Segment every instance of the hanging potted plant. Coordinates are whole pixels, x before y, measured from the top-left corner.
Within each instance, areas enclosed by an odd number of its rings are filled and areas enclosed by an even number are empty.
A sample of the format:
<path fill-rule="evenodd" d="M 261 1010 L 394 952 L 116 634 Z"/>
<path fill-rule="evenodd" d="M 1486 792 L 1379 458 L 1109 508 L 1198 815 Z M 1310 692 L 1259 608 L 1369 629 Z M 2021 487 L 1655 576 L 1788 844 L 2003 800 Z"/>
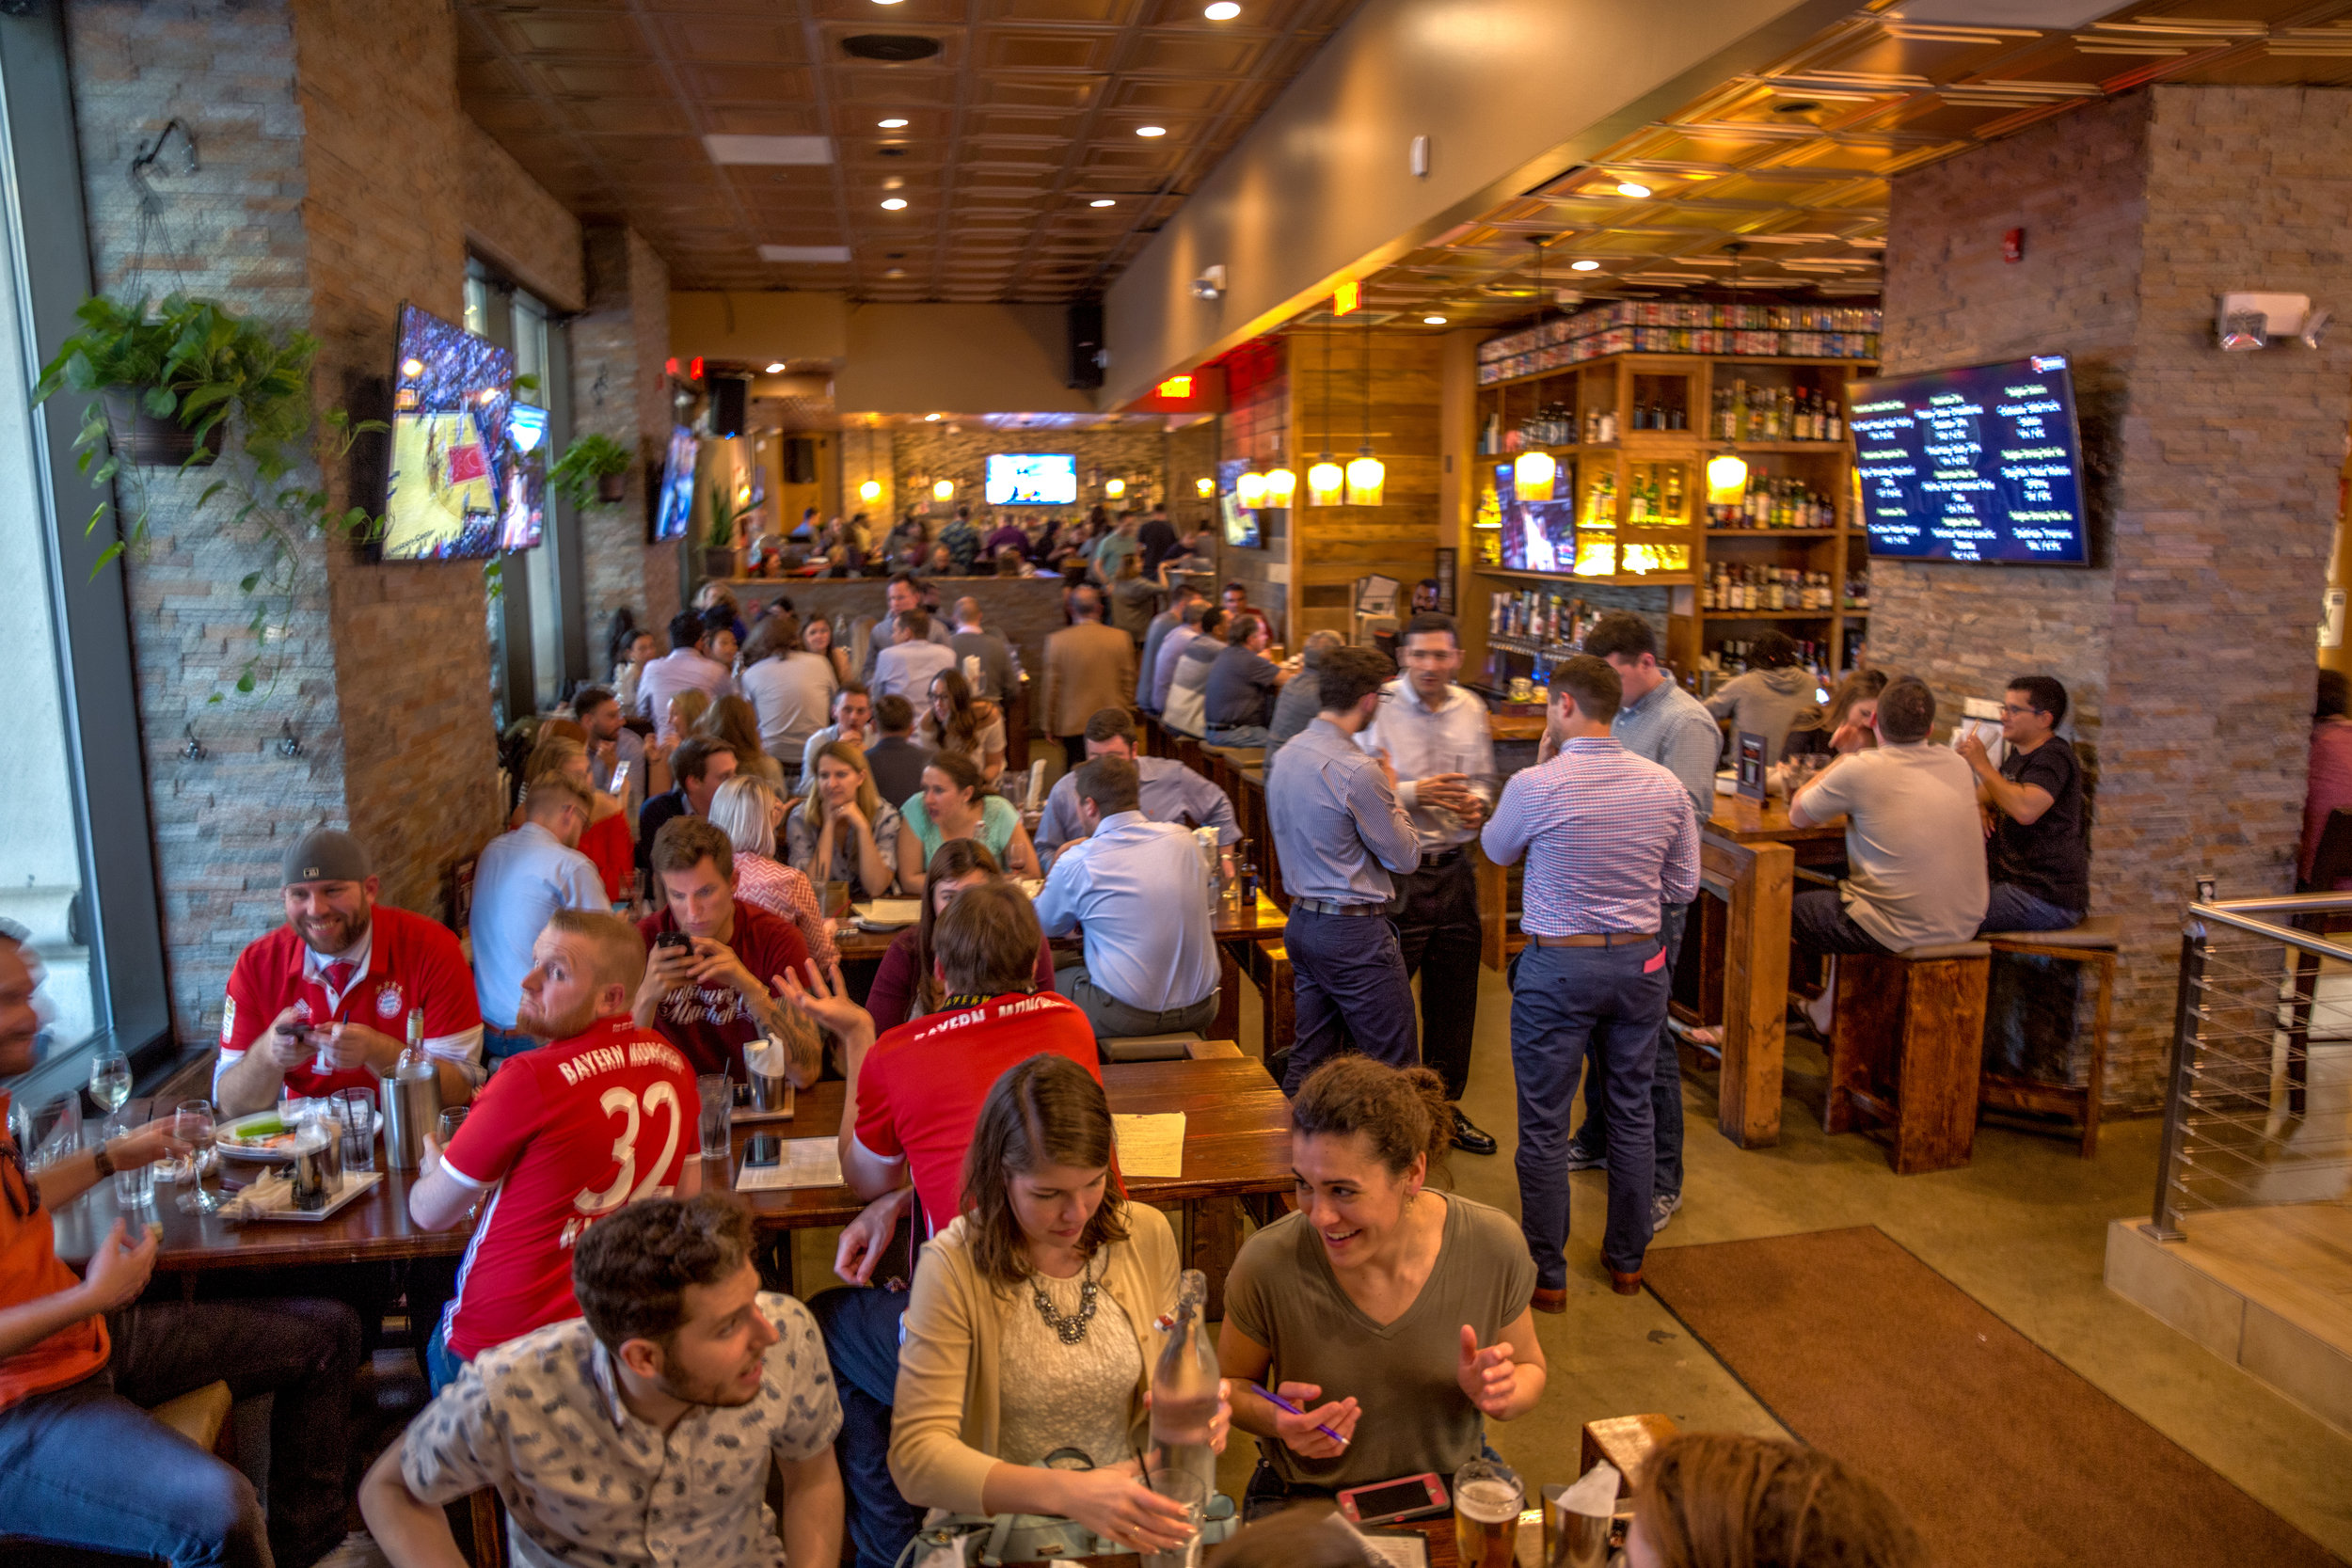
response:
<path fill-rule="evenodd" d="M 550 483 L 577 508 L 585 509 L 591 502 L 591 490 L 596 502 L 610 504 L 625 499 L 628 472 L 633 461 L 628 450 L 612 437 L 601 434 L 592 434 L 573 440 L 549 470 Z"/>
<path fill-rule="evenodd" d="M 88 474 L 109 446 L 113 465 L 187 467 L 211 464 L 219 453 L 225 423 L 233 408 L 242 414 L 246 438 L 280 446 L 309 422 L 310 368 L 317 344 L 307 333 L 279 334 L 262 323 L 232 315 L 215 302 L 173 293 L 154 307 L 144 297 L 133 306 L 97 295 L 77 308 L 78 329 L 64 341 L 36 384 L 37 402 L 67 388 L 90 394 L 76 444 L 80 470 Z M 92 478 L 113 478 L 112 468 Z"/>

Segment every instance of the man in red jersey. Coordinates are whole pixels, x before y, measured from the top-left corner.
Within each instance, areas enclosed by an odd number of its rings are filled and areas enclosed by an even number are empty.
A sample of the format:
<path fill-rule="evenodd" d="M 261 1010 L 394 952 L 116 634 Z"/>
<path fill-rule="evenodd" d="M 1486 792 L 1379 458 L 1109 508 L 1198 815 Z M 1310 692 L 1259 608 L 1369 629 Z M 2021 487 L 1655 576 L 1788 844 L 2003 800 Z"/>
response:
<path fill-rule="evenodd" d="M 482 1351 L 579 1313 L 572 1284 L 572 1245 L 585 1227 L 636 1198 L 699 1192 L 698 1100 L 692 1067 L 674 1045 L 634 1022 L 630 1010 L 645 967 L 644 940 L 627 921 L 607 912 L 558 910 L 536 941 L 517 1015 L 518 1031 L 548 1042 L 516 1055 L 492 1079 L 446 1152 L 428 1138 L 426 1168 L 407 1197 L 412 1219 L 431 1230 L 453 1227 L 486 1192 L 489 1201 L 469 1246 L 453 1298 L 427 1347 L 427 1364 L 436 1394 Z"/>
<path fill-rule="evenodd" d="M 287 925 L 248 944 L 236 961 L 228 984 L 213 1094 L 225 1117 L 269 1109 L 284 1092 L 314 1098 L 352 1085 L 378 1092 L 378 1080 L 392 1075 L 404 1048 L 407 1018 L 421 1009 L 425 1050 L 436 1061 L 444 1106 L 465 1105 L 481 1079 L 482 1022 L 472 976 L 457 939 L 436 920 L 375 902 L 379 887 L 365 850 L 350 833 L 322 827 L 301 836 L 284 856 L 281 883 Z"/>
<path fill-rule="evenodd" d="M 727 1072 L 740 1082 L 747 1076 L 741 1061 L 746 1046 L 771 1037 L 786 1048 L 787 1075 L 797 1086 L 814 1083 L 822 1069 L 821 1044 L 813 1024 L 771 991 L 771 984 L 807 973 L 807 947 L 794 923 L 733 896 L 733 847 L 724 832 L 702 816 L 675 817 L 659 831 L 650 858 L 664 908 L 638 925 L 651 954 L 633 1005 L 636 1022 L 679 1047 L 697 1073 Z M 661 938 L 681 934 L 687 942 L 665 945 Z"/>
<path fill-rule="evenodd" d="M 842 1277 L 864 1280 L 898 1222 L 909 1186 L 925 1206 L 928 1234 L 944 1227 L 958 1212 L 963 1162 L 980 1107 L 1000 1074 L 1022 1060 L 1044 1053 L 1062 1054 L 1100 1077 L 1092 1026 L 1076 1004 L 1033 988 L 1041 928 L 1028 898 L 1011 882 L 991 882 L 964 890 L 938 919 L 933 943 L 947 1007 L 874 1037 L 872 1019 L 833 985 L 803 989 L 796 973 L 784 978 L 787 999 L 843 1040 L 850 1082 L 838 1134 L 844 1180 L 870 1207 L 845 1230 L 835 1266 Z M 852 1288 L 827 1291 L 809 1302 L 824 1338 L 845 1415 L 836 1452 L 848 1486 L 850 1530 L 860 1568 L 889 1568 L 921 1523 L 922 1514 L 898 1493 L 887 1462 L 904 1291 Z"/>

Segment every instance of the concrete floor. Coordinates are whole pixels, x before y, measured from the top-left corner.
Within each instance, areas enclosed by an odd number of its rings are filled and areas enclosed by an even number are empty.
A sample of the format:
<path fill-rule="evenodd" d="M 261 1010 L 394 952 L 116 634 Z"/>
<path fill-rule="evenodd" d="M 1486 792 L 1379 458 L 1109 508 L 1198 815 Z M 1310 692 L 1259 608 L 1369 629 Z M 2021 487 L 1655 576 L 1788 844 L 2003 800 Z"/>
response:
<path fill-rule="evenodd" d="M 1984 1128 L 1967 1169 L 1897 1179 L 1877 1145 L 1858 1135 L 1827 1138 L 1817 1118 L 1819 1055 L 1807 1042 L 1793 1042 L 1781 1143 L 1771 1150 L 1740 1151 L 1715 1132 L 1713 1094 L 1686 1077 L 1686 1205 L 1654 1244 L 1656 1248 L 1873 1224 L 2072 1369 L 2337 1554 L 2352 1560 L 2352 1435 L 2330 1427 L 2103 1287 L 2102 1266 L 2107 1221 L 2149 1212 L 2159 1124 L 2153 1119 L 2106 1123 L 2096 1160 L 2081 1162 L 2070 1141 Z M 1545 1403 L 1522 1421 L 1492 1429 L 1489 1441 L 1531 1483 L 1572 1479 L 1581 1422 L 1598 1417 L 1658 1410 L 1692 1428 L 1778 1433 L 1778 1424 L 1649 1294 L 1623 1299 L 1608 1291 L 1597 1253 L 1605 1179 L 1597 1172 L 1572 1177 L 1571 1297 L 1565 1316 L 1537 1318 L 1551 1372 Z M 1450 1186 L 1517 1215 L 1507 990 L 1501 974 L 1482 972 L 1476 1056 L 1465 1108 L 1503 1145 L 1496 1157 L 1454 1156 Z M 1223 1481 L 1235 1489 L 1247 1476 L 1249 1442 L 1243 1439 L 1227 1457 Z M 1256 1051 L 1255 997 L 1245 997 L 1244 1049 Z"/>

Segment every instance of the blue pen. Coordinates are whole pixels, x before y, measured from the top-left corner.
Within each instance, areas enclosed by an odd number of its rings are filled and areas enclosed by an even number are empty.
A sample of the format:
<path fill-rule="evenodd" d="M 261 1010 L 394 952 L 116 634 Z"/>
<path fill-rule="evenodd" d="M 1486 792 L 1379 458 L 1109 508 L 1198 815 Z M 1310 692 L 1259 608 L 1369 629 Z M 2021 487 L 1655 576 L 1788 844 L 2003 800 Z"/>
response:
<path fill-rule="evenodd" d="M 1302 1416 L 1307 1413 L 1295 1404 L 1257 1383 L 1251 1382 L 1248 1386 L 1250 1389 L 1270 1403 L 1290 1414 Z M 1318 1423 L 1316 1430 L 1344 1447 L 1350 1440 L 1327 1425 Z"/>

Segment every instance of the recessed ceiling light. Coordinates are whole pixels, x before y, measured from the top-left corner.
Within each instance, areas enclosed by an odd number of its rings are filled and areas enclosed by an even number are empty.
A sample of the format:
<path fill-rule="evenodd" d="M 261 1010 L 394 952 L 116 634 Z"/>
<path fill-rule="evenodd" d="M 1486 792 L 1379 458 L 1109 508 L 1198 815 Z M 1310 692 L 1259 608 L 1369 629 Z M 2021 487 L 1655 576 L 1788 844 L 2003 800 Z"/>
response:
<path fill-rule="evenodd" d="M 1220 22 L 1233 19 L 1240 14 L 1241 7 L 1232 0 L 1217 0 L 1205 8 L 1203 14 L 1208 20 Z"/>
<path fill-rule="evenodd" d="M 1448 317 L 1441 315 L 1426 315 L 1422 319 L 1424 325 L 1446 325 L 1448 321 Z"/>
<path fill-rule="evenodd" d="M 1088 203 L 1090 207 L 1099 209 L 1114 207 L 1117 203 L 1111 198 L 1097 198 Z"/>
<path fill-rule="evenodd" d="M 770 363 L 766 368 L 766 372 L 772 374 L 784 372 L 787 367 L 783 361 Z"/>
<path fill-rule="evenodd" d="M 1598 270 L 1601 264 L 1598 261 L 1587 260 L 1581 260 L 1572 262 L 1570 270 L 1580 272 L 1587 272 Z"/>
<path fill-rule="evenodd" d="M 898 211 L 905 209 L 909 204 L 905 198 L 892 197 L 883 199 L 881 203 L 882 208 L 886 211 Z"/>
<path fill-rule="evenodd" d="M 910 123 L 909 119 L 893 117 L 878 120 L 878 127 L 886 130 L 895 130 L 906 128 Z"/>
<path fill-rule="evenodd" d="M 1649 197 L 1652 193 L 1651 188 L 1636 182 L 1628 181 L 1619 182 L 1615 188 L 1618 195 L 1637 198 Z"/>
<path fill-rule="evenodd" d="M 1160 137 L 1168 135 L 1165 127 L 1153 125 L 1137 126 L 1136 134 L 1139 136 L 1149 138 Z"/>

